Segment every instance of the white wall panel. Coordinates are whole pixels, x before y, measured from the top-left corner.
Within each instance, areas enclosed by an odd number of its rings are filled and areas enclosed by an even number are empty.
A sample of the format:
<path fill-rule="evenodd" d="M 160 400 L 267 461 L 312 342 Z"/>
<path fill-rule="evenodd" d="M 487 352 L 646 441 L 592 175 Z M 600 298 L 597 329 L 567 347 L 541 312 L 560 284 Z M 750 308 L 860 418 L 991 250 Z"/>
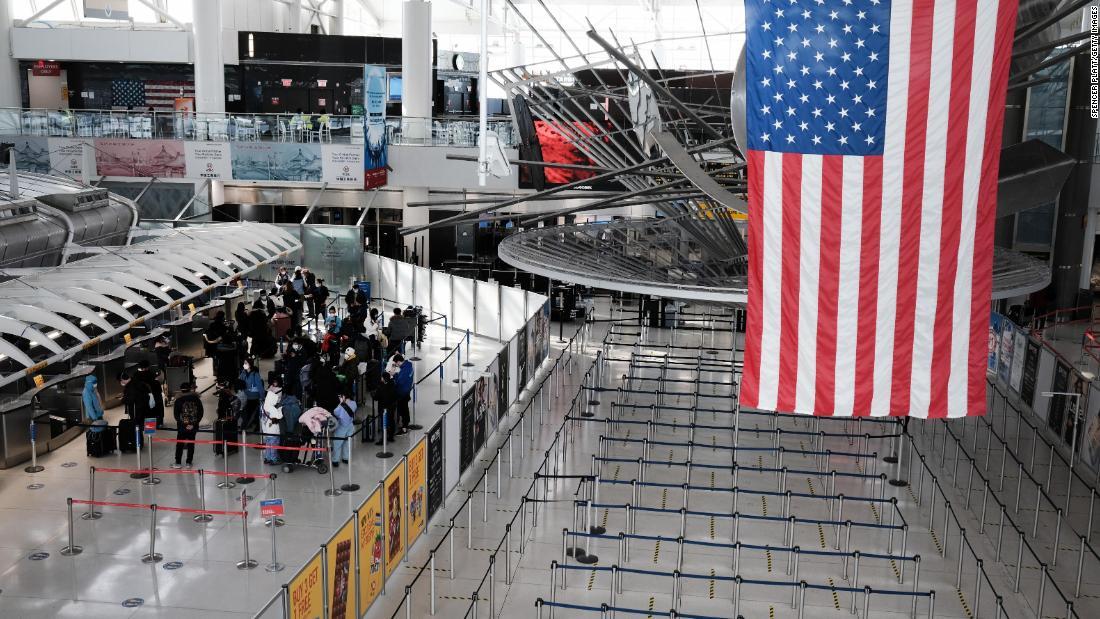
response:
<path fill-rule="evenodd" d="M 432 306 L 431 285 L 432 273 L 430 269 L 415 266 L 414 273 L 415 293 L 414 304 L 420 306 L 423 310 L 424 314 L 430 319 L 435 316 L 431 314 Z"/>
<path fill-rule="evenodd" d="M 447 316 L 446 325 L 453 326 L 454 319 L 452 309 L 451 282 L 451 277 L 449 274 L 433 271 L 432 274 L 432 303 L 433 311 L 437 314 L 441 314 Z"/>
<path fill-rule="evenodd" d="M 395 261 L 391 259 L 382 257 L 379 265 L 381 286 L 378 296 L 391 301 L 395 300 L 396 294 L 396 270 Z"/>
<path fill-rule="evenodd" d="M 159 62 L 188 63 L 192 61 L 190 49 L 191 37 L 189 32 L 170 30 L 128 30 L 61 28 L 12 28 L 12 53 L 16 59 L 87 60 L 130 62 Z"/>
<path fill-rule="evenodd" d="M 415 267 L 411 263 L 401 262 L 397 262 L 397 270 L 396 291 L 392 299 L 403 305 L 411 305 L 415 304 L 413 272 Z"/>
<path fill-rule="evenodd" d="M 461 431 L 460 427 L 461 409 L 461 396 L 452 407 L 447 411 L 444 424 L 444 477 L 445 497 L 458 484 L 460 477 L 459 465 L 460 461 L 460 441 Z"/>
<path fill-rule="evenodd" d="M 477 323 L 476 321 L 477 334 L 494 338 L 498 338 L 500 334 L 499 330 L 500 325 L 499 288 L 498 284 L 476 281 L 475 286 Z"/>
<path fill-rule="evenodd" d="M 520 289 L 511 287 L 502 287 L 502 314 L 501 318 L 502 324 L 501 331 L 504 339 L 512 339 L 518 330 L 525 327 L 527 320 L 524 310 L 524 291 Z"/>
<path fill-rule="evenodd" d="M 453 277 L 453 304 L 454 316 L 452 322 L 455 329 L 474 331 L 474 297 L 473 280 L 460 277 Z"/>

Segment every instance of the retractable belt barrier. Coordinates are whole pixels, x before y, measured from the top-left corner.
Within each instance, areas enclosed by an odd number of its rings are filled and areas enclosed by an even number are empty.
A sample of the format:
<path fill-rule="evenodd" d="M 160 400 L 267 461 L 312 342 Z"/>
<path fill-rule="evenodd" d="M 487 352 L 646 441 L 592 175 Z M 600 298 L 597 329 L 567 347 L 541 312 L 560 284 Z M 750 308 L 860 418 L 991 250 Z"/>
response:
<path fill-rule="evenodd" d="M 315 447 L 304 446 L 302 447 L 296 447 L 269 445 L 261 443 L 247 443 L 227 441 L 206 440 L 192 439 L 176 439 L 156 437 L 152 439 L 155 442 L 192 444 L 221 445 L 252 448 L 255 449 L 270 449 L 284 451 L 298 451 L 321 452 L 327 452 L 328 448 L 319 446 Z M 333 440 L 343 440 L 345 437 L 332 437 Z M 264 477 L 263 475 L 255 474 L 248 474 L 253 477 Z"/>
<path fill-rule="evenodd" d="M 738 428 L 738 432 L 745 433 L 766 434 L 780 432 L 785 435 L 806 436 L 819 436 L 845 438 L 881 439 L 896 438 L 903 435 L 899 433 L 880 434 L 802 430 L 792 430 L 781 428 Z M 695 423 L 681 423 L 644 420 L 615 418 L 607 417 L 595 417 L 587 418 L 567 417 L 571 421 L 600 422 L 617 424 L 650 425 L 661 427 L 665 427 L 689 429 L 691 428 L 713 430 L 733 430 L 736 426 Z M 694 443 L 698 447 L 714 447 L 716 446 Z M 611 403 L 613 407 L 622 405 Z M 723 445 L 718 447 L 728 447 Z"/>

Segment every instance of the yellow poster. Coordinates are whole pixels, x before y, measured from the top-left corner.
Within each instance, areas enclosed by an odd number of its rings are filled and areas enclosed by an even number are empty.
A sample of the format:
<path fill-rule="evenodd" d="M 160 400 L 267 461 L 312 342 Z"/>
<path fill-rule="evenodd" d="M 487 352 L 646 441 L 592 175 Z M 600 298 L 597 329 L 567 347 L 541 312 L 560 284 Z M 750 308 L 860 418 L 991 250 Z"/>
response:
<path fill-rule="evenodd" d="M 323 586 L 321 553 L 317 553 L 290 582 L 288 586 L 290 612 L 289 619 L 321 619 L 323 614 L 324 595 Z"/>
<path fill-rule="evenodd" d="M 352 545 L 355 540 L 355 530 L 356 520 L 352 518 L 330 539 L 326 546 L 327 552 L 327 578 L 329 597 L 329 619 L 350 619 L 355 616 L 354 609 L 355 600 L 353 552 Z"/>
<path fill-rule="evenodd" d="M 423 531 L 425 527 L 426 469 L 426 440 L 422 439 L 407 455 L 407 505 L 408 545 L 412 545 Z"/>
<path fill-rule="evenodd" d="M 386 577 L 392 574 L 403 558 L 405 549 L 403 533 L 407 524 L 407 520 L 404 479 L 405 466 L 403 462 L 394 467 L 383 483 L 385 507 L 385 513 Z"/>
<path fill-rule="evenodd" d="M 381 491 L 376 489 L 358 510 L 359 562 L 359 581 L 360 601 L 359 616 L 363 615 L 381 592 L 383 581 L 382 565 L 384 544 L 383 540 Z"/>

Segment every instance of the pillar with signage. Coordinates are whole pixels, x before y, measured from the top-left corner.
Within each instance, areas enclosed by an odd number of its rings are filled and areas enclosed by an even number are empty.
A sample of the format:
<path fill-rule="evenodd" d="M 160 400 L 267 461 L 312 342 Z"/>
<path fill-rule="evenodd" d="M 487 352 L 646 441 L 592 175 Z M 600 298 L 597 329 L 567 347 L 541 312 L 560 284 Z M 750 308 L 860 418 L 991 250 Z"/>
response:
<path fill-rule="evenodd" d="M 198 112 L 217 113 L 225 113 L 225 99 L 224 66 L 222 49 L 221 10 L 219 0 L 192 0 L 193 14 L 193 37 L 195 88 L 195 108 Z"/>
<path fill-rule="evenodd" d="M 402 4 L 402 100 L 403 132 L 406 139 L 413 143 L 423 143 L 431 137 L 432 83 L 431 3 L 423 0 L 405 0 Z M 403 192 L 403 226 L 428 224 L 428 207 L 408 207 L 409 203 L 426 201 L 428 197 L 428 188 L 406 188 Z M 407 258 L 417 255 L 417 263 L 423 266 L 430 266 L 426 232 L 404 236 L 404 242 Z"/>

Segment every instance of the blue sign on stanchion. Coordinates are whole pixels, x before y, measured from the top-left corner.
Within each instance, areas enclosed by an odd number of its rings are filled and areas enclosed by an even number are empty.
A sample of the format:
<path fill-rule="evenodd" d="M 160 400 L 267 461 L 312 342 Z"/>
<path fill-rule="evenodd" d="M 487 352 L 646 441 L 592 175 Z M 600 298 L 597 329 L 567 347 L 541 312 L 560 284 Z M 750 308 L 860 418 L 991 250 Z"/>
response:
<path fill-rule="evenodd" d="M 356 289 L 362 292 L 366 297 L 369 304 L 371 301 L 371 282 L 358 280 L 354 284 Z"/>
<path fill-rule="evenodd" d="M 157 421 L 156 418 L 146 418 L 144 421 L 144 435 L 154 435 L 156 432 Z"/>

